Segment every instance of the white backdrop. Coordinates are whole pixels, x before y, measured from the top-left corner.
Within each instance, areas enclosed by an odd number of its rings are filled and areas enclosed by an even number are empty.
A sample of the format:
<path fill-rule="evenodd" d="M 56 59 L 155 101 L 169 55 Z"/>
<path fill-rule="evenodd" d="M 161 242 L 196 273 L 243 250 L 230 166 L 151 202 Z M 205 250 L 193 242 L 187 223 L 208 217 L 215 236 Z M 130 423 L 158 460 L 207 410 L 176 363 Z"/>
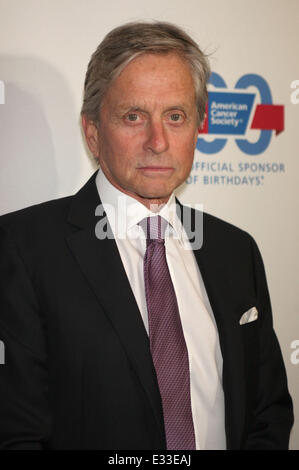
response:
<path fill-rule="evenodd" d="M 228 136 L 226 146 L 219 152 L 212 155 L 196 150 L 195 161 L 197 165 L 180 194 L 182 202 L 191 204 L 202 203 L 205 210 L 246 230 L 254 236 L 263 255 L 272 302 L 275 328 L 280 342 L 287 370 L 290 390 L 294 401 L 296 421 L 291 435 L 291 449 L 299 449 L 299 375 L 298 256 L 298 153 L 299 95 L 291 87 L 292 82 L 299 79 L 298 45 L 299 35 L 299 2 L 295 0 L 250 0 L 208 0 L 151 0 L 144 2 L 136 0 L 28 0 L 0 0 L 0 213 L 4 213 L 50 199 L 74 193 L 85 182 L 95 169 L 83 143 L 79 122 L 84 75 L 91 54 L 107 32 L 117 25 L 130 20 L 156 19 L 174 22 L 187 30 L 211 56 L 211 69 L 224 79 L 229 91 L 233 91 L 237 80 L 247 74 L 257 74 L 267 82 L 272 94 L 273 104 L 284 106 L 285 130 L 277 136 L 273 131 L 269 146 L 263 153 L 254 155 L 246 154 L 237 147 L 234 136 Z M 285 171 L 259 172 L 254 166 L 246 173 L 239 171 L 239 164 L 266 163 Z M 260 131 L 247 129 L 245 138 L 252 143 L 259 139 Z M 225 167 L 207 170 L 207 163 L 229 164 L 232 170 L 229 175 Z M 249 128 L 255 107 L 261 101 L 255 86 L 248 89 L 256 94 L 254 105 L 249 121 Z M 207 141 L 213 140 L 215 136 L 202 136 Z M 210 179 L 218 175 L 218 183 Z M 227 181 L 226 176 L 234 177 Z M 247 181 L 241 179 L 245 174 Z"/>

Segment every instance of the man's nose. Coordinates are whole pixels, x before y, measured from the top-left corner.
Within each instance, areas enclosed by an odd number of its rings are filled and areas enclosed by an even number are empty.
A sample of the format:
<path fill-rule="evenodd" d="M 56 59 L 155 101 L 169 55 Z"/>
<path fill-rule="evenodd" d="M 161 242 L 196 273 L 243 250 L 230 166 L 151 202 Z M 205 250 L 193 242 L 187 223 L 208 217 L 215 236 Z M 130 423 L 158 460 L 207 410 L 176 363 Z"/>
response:
<path fill-rule="evenodd" d="M 163 122 L 157 121 L 153 121 L 148 124 L 146 138 L 144 144 L 144 150 L 151 150 L 155 154 L 160 154 L 164 152 L 168 149 L 169 145 L 168 139 L 167 132 L 163 125 Z"/>

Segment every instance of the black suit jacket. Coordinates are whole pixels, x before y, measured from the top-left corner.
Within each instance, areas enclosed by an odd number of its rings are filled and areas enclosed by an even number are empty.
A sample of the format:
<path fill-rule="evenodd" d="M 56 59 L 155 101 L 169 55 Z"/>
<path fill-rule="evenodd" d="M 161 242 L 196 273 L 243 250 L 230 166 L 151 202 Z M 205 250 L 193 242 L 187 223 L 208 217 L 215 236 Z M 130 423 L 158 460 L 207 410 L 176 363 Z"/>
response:
<path fill-rule="evenodd" d="M 0 448 L 5 449 L 165 449 L 165 437 L 160 396 L 149 347 L 148 337 L 114 240 L 109 239 L 99 240 L 95 235 L 95 209 L 100 202 L 93 176 L 76 195 L 37 205 L 0 217 L 0 339 L 5 343 L 5 364 L 0 366 Z M 225 424 L 228 449 L 282 449 L 288 447 L 289 432 L 293 422 L 292 405 L 287 388 L 286 375 L 279 346 L 273 329 L 270 303 L 262 260 L 254 240 L 245 232 L 206 213 L 203 218 L 204 240 L 202 248 L 194 251 L 217 323 L 223 359 L 223 385 L 225 397 Z M 240 326 L 239 321 L 242 314 L 254 305 L 259 311 L 259 320 Z"/>

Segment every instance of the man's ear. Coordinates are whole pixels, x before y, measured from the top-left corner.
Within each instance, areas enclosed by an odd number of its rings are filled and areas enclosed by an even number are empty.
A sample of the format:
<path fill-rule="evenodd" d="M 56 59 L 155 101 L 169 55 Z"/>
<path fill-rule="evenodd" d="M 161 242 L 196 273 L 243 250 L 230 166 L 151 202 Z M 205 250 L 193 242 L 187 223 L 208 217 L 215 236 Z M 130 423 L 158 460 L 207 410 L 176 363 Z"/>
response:
<path fill-rule="evenodd" d="M 96 159 L 99 157 L 99 132 L 97 127 L 94 121 L 90 120 L 87 116 L 83 114 L 82 117 L 82 126 L 87 144 L 89 149 Z"/>

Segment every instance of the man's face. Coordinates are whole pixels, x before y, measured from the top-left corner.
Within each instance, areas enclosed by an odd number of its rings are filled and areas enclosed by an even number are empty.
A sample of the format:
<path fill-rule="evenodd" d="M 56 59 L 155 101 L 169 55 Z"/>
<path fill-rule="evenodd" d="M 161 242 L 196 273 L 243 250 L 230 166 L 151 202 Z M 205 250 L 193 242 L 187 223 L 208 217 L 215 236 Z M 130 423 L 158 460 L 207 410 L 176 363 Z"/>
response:
<path fill-rule="evenodd" d="M 104 98 L 100 113 L 100 119 L 98 141 L 98 156 L 100 165 L 105 175 L 114 186 L 148 206 L 149 202 L 166 202 L 174 189 L 180 185 L 188 176 L 192 165 L 198 132 L 198 125 L 194 86 L 189 66 L 175 54 L 161 55 L 145 54 L 138 57 L 128 64 L 111 86 Z"/>

